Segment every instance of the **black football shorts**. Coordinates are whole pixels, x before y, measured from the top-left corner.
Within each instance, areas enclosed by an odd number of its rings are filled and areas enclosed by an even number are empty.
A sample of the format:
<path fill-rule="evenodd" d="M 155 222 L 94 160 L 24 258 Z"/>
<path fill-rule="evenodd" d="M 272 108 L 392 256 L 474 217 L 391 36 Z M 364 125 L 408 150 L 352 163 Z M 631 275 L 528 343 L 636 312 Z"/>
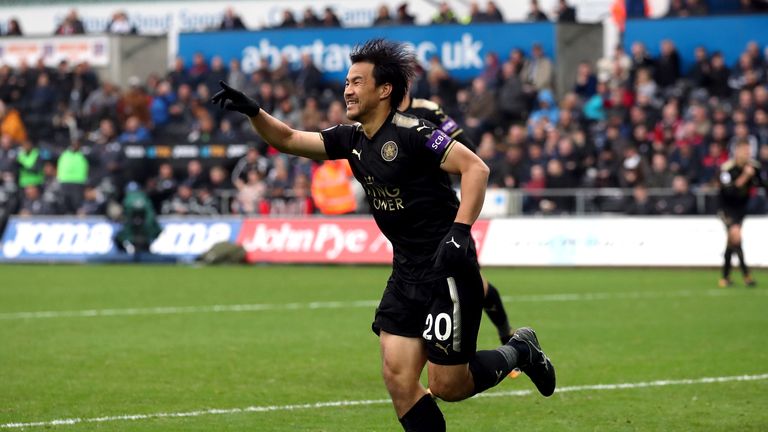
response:
<path fill-rule="evenodd" d="M 481 276 L 477 267 L 441 279 L 420 283 L 405 282 L 394 275 L 390 277 L 375 315 L 372 329 L 378 335 L 381 330 L 391 334 L 407 337 L 423 338 L 427 346 L 429 360 L 435 364 L 452 365 L 467 363 L 475 353 L 477 346 L 477 338 L 481 319 L 484 294 Z"/>
<path fill-rule="evenodd" d="M 742 209 L 733 208 L 729 207 L 723 207 L 718 211 L 718 215 L 725 225 L 729 228 L 735 225 L 742 225 L 743 221 L 746 216 L 746 208 Z"/>

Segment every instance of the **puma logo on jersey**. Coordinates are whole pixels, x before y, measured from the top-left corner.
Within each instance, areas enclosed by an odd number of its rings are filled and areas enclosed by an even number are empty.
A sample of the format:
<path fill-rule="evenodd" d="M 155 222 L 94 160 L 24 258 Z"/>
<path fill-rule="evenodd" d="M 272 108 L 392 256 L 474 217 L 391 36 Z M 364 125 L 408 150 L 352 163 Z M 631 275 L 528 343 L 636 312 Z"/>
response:
<path fill-rule="evenodd" d="M 442 345 L 438 343 L 433 344 L 438 348 L 444 351 L 447 356 L 448 354 L 448 349 L 447 347 Z"/>
<path fill-rule="evenodd" d="M 450 240 L 451 241 L 446 242 L 446 244 L 453 244 L 456 248 L 460 248 L 461 246 L 455 240 L 453 236 L 452 237 Z"/>
<path fill-rule="evenodd" d="M 424 129 L 430 127 L 427 125 L 422 125 L 417 128 L 417 132 L 419 132 Z"/>
<path fill-rule="evenodd" d="M 356 155 L 358 158 L 358 160 L 361 160 L 361 156 L 362 150 L 352 149 L 352 154 Z"/>

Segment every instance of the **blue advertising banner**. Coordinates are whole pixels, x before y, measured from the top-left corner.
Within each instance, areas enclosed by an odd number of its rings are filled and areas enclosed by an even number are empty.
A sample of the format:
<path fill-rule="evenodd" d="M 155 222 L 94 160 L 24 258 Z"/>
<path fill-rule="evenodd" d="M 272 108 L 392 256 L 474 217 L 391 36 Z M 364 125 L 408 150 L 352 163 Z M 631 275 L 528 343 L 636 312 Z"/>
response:
<path fill-rule="evenodd" d="M 738 61 L 738 57 L 744 50 L 748 42 L 755 41 L 759 43 L 762 48 L 768 45 L 768 15 L 736 15 L 716 17 L 694 17 L 651 20 L 646 19 L 628 20 L 624 37 L 625 49 L 629 52 L 632 43 L 636 41 L 643 42 L 653 57 L 659 55 L 661 41 L 668 39 L 674 42 L 681 57 L 684 73 L 694 64 L 694 49 L 698 46 L 704 46 L 709 52 L 718 51 L 722 52 L 727 65 L 731 67 Z"/>
<path fill-rule="evenodd" d="M 112 239 L 121 226 L 101 217 L 78 218 L 52 217 L 12 217 L 9 221 L 0 244 L 0 261 L 86 262 L 119 260 L 123 254 L 118 251 Z M 181 218 L 168 217 L 159 219 L 163 231 L 151 246 L 151 252 L 162 257 L 174 258 L 185 261 L 190 261 L 210 248 L 213 244 L 223 241 L 235 242 L 240 231 L 242 221 L 238 218 Z"/>
<path fill-rule="evenodd" d="M 439 56 L 443 64 L 454 77 L 460 79 L 470 79 L 481 73 L 486 53 L 496 52 L 501 59 L 506 59 L 513 48 L 520 48 L 529 53 L 532 43 L 540 43 L 548 57 L 553 57 L 555 42 L 555 26 L 550 23 L 507 23 L 502 24 L 407 26 L 335 29 L 289 29 L 243 32 L 184 33 L 179 36 L 179 54 L 189 65 L 193 55 L 199 52 L 209 59 L 215 55 L 221 56 L 226 63 L 233 58 L 240 59 L 243 70 L 248 73 L 258 69 L 262 58 L 268 59 L 272 67 L 277 67 L 284 56 L 297 67 L 303 53 L 308 53 L 315 64 L 327 78 L 343 81 L 349 66 L 349 53 L 354 46 L 369 39 L 381 37 L 408 43 L 413 46 L 420 61 L 426 65 L 433 56 Z"/>

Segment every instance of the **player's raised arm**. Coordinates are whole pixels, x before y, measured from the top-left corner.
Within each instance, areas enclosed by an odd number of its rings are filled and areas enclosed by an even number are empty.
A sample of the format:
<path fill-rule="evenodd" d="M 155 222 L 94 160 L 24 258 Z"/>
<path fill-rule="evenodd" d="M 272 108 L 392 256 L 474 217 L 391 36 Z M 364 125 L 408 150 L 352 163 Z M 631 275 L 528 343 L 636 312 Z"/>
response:
<path fill-rule="evenodd" d="M 489 168 L 475 153 L 462 144 L 454 141 L 452 147 L 448 149 L 446 157 L 441 166 L 444 171 L 461 175 L 461 200 L 455 222 L 464 224 L 472 225 L 479 215 L 483 205 L 489 173 Z"/>
<path fill-rule="evenodd" d="M 236 111 L 248 116 L 252 125 L 258 134 L 269 144 L 281 152 L 318 160 L 328 158 L 322 138 L 320 133 L 295 130 L 279 120 L 262 110 L 256 101 L 250 98 L 240 91 L 231 87 L 227 83 L 220 81 L 221 90 L 212 97 L 211 102 L 218 105 L 222 108 L 232 111 Z"/>

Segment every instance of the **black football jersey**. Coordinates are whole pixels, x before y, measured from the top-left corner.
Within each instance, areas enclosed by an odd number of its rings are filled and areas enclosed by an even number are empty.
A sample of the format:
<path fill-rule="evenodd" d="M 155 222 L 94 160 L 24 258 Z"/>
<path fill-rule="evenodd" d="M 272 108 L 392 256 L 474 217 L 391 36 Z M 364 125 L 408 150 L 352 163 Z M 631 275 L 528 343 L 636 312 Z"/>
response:
<path fill-rule="evenodd" d="M 366 137 L 360 124 L 335 126 L 321 132 L 329 159 L 348 159 L 354 175 L 364 188 L 371 211 L 379 228 L 393 245 L 394 255 L 394 273 L 406 280 L 421 281 L 435 279 L 439 276 L 433 268 L 433 256 L 442 237 L 447 233 L 455 219 L 459 203 L 447 173 L 439 167 L 455 142 L 445 133 L 427 121 L 392 111 L 387 120 L 370 140 Z"/>
<path fill-rule="evenodd" d="M 750 180 L 740 187 L 736 186 L 736 181 L 742 174 L 744 167 L 738 165 L 732 160 L 727 160 L 720 168 L 719 180 L 720 186 L 720 202 L 722 207 L 737 209 L 746 208 L 751 195 L 753 187 L 763 186 L 768 188 L 768 180 L 761 177 L 762 173 L 760 163 L 754 160 L 749 161 L 755 170 L 755 175 L 752 176 Z"/>
<path fill-rule="evenodd" d="M 456 121 L 446 114 L 438 104 L 429 100 L 416 98 L 411 100 L 409 107 L 402 112 L 411 115 L 415 117 L 424 119 L 438 126 L 444 132 L 452 138 L 464 145 L 474 152 L 477 150 L 476 146 L 459 125 Z"/>

